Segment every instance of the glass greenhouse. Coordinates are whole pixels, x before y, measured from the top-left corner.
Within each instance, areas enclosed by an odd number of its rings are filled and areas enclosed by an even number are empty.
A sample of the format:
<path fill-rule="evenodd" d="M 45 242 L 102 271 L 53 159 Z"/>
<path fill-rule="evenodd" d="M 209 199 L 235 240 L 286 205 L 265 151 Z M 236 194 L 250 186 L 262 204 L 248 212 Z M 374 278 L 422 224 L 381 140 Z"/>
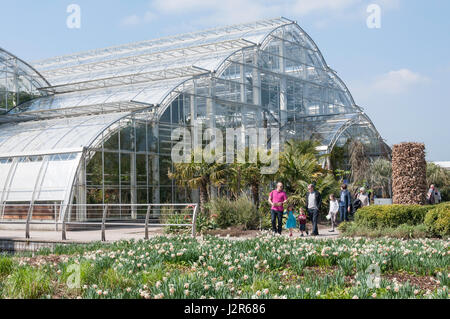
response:
<path fill-rule="evenodd" d="M 166 175 L 171 166 L 172 130 L 179 127 L 189 128 L 196 124 L 224 129 L 230 127 L 275 127 L 281 130 L 281 141 L 293 138 L 319 138 L 322 142 L 321 152 L 330 152 L 336 145 L 343 146 L 349 138 L 357 138 L 367 145 L 374 157 L 390 152 L 368 117 L 354 101 L 345 84 L 326 63 L 318 47 L 296 22 L 283 18 L 278 18 L 84 52 L 39 61 L 29 64 L 0 49 L 0 105 L 8 113 L 0 117 L 0 204 L 44 204 L 59 205 L 59 220 L 67 214 L 66 205 L 70 203 L 171 203 L 195 200 L 187 189 L 180 188 Z M 81 208 L 73 218 L 79 220 L 86 218 L 86 213 Z"/>
<path fill-rule="evenodd" d="M 51 85 L 39 74 L 39 73 L 28 64 L 10 53 L 0 48 L 0 114 L 2 114 L 22 103 L 32 99 L 46 94 L 46 91 L 39 91 L 39 88 Z"/>

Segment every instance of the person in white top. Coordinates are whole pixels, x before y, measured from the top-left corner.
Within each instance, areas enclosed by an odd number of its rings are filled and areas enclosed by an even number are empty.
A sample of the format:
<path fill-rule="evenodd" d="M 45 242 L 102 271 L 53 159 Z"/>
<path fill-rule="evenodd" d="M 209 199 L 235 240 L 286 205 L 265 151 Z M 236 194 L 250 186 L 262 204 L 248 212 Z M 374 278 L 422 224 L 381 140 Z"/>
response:
<path fill-rule="evenodd" d="M 361 202 L 361 207 L 369 206 L 370 205 L 369 198 L 368 194 L 366 192 L 364 187 L 362 187 L 360 188 L 360 192 L 357 196 L 357 200 L 358 198 Z"/>
<path fill-rule="evenodd" d="M 331 220 L 331 223 L 332 229 L 328 231 L 330 232 L 334 232 L 335 231 L 336 223 L 336 217 L 339 210 L 339 203 L 337 199 L 335 198 L 334 194 L 331 194 L 330 196 L 329 213 L 327 217 L 327 218 Z"/>

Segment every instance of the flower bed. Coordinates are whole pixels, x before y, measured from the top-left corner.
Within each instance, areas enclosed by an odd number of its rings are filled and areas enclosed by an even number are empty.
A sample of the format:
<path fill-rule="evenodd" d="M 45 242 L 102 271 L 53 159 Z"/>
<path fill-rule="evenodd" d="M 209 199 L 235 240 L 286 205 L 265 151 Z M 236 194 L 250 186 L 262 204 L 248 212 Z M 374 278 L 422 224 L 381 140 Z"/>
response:
<path fill-rule="evenodd" d="M 449 270 L 449 241 L 428 239 L 404 241 L 395 239 L 362 239 L 342 238 L 333 240 L 297 239 L 261 235 L 253 239 L 233 240 L 209 236 L 195 239 L 183 236 L 159 236 L 146 241 L 120 241 L 113 244 L 57 247 L 54 255 L 45 255 L 30 257 L 3 257 L 0 261 L 0 292 L 3 298 L 44 298 L 48 297 L 85 298 L 284 298 L 448 298 Z M 79 268 L 80 288 L 69 289 L 66 283 L 72 279 L 74 266 Z M 40 286 L 32 285 L 28 279 L 39 280 Z"/>

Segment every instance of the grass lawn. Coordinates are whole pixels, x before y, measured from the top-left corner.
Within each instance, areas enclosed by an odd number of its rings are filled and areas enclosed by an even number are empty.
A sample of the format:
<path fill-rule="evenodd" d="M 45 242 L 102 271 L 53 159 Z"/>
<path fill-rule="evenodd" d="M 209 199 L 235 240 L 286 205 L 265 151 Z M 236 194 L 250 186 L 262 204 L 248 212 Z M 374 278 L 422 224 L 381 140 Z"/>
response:
<path fill-rule="evenodd" d="M 207 236 L 194 239 L 186 236 L 159 236 L 146 241 L 122 241 L 109 244 L 101 244 L 57 246 L 52 254 L 44 250 L 32 255 L 0 256 L 0 297 L 5 298 L 225 298 L 437 298 L 449 298 L 449 240 L 420 239 L 407 241 L 396 239 L 364 239 L 346 238 L 319 240 L 260 235 L 253 239 L 236 240 Z M 80 279 L 79 288 L 69 288 L 68 283 L 75 283 Z"/>

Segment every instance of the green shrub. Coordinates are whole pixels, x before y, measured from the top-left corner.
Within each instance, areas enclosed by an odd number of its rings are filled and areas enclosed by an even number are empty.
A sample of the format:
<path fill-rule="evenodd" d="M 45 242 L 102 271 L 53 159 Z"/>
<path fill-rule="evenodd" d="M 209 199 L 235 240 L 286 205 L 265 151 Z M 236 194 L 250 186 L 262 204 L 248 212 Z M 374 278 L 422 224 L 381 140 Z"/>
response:
<path fill-rule="evenodd" d="M 446 237 L 450 235 L 450 203 L 444 203 L 437 205 L 426 214 L 425 220 L 425 224 L 429 233 L 434 236 Z"/>
<path fill-rule="evenodd" d="M 347 233 L 355 224 L 356 223 L 343 221 L 338 225 L 338 229 L 340 233 Z"/>
<path fill-rule="evenodd" d="M 223 197 L 217 197 L 210 201 L 210 205 L 211 216 L 215 219 L 217 224 L 219 228 L 226 228 L 238 224 L 238 217 L 236 208 L 233 201 L 231 201 L 227 198 Z"/>
<path fill-rule="evenodd" d="M 343 236 L 350 237 L 357 237 L 361 236 L 371 238 L 386 237 L 407 239 L 416 238 L 424 238 L 429 237 L 429 232 L 428 234 L 427 228 L 424 224 L 414 225 L 403 224 L 393 228 L 389 227 L 385 227 L 371 228 L 367 226 L 363 225 L 359 225 L 354 222 L 345 222 L 340 224 L 338 228 L 340 232 Z"/>
<path fill-rule="evenodd" d="M 423 223 L 427 212 L 433 207 L 431 206 L 409 205 L 374 205 L 359 209 L 355 214 L 355 222 L 359 225 L 374 229 L 381 227 L 389 227 L 394 228 L 403 224 L 412 225 L 418 225 Z"/>
<path fill-rule="evenodd" d="M 215 219 L 211 217 L 209 213 L 202 213 L 200 210 L 197 214 L 196 223 L 196 232 L 202 234 L 204 231 L 216 229 L 218 226 Z"/>
<path fill-rule="evenodd" d="M 255 229 L 259 228 L 260 220 L 260 215 L 250 199 L 246 195 L 242 195 L 237 200 L 233 201 L 223 197 L 214 198 L 209 204 L 211 215 L 215 220 L 217 224 L 220 228 L 225 228 L 236 225 L 242 225 L 246 229 Z"/>
<path fill-rule="evenodd" d="M 270 230 L 272 226 L 271 225 L 271 207 L 267 200 L 263 200 L 260 204 L 258 211 L 261 218 L 261 229 Z"/>
<path fill-rule="evenodd" d="M 260 219 L 260 215 L 252 201 L 245 195 L 241 195 L 234 203 L 236 211 L 237 209 L 238 220 L 238 224 L 243 226 L 245 230 L 246 229 L 258 229 L 261 221 Z"/>

